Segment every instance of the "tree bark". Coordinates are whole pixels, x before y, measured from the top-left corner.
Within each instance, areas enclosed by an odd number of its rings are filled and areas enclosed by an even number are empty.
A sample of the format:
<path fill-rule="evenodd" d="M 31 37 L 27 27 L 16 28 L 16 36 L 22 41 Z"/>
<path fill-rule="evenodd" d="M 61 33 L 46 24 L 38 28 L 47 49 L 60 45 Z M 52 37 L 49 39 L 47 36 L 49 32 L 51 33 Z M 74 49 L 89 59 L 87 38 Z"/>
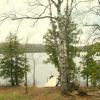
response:
<path fill-rule="evenodd" d="M 67 72 L 68 67 L 67 52 L 66 42 L 65 35 L 66 34 L 64 28 L 62 19 L 61 8 L 61 0 L 58 0 L 57 10 L 58 20 L 57 20 L 59 32 L 59 65 L 61 69 L 61 76 L 60 74 L 61 78 L 60 76 L 61 86 L 61 93 L 63 94 L 67 94 L 68 92 L 68 83 L 67 85 L 68 81 L 66 80 L 68 76 L 67 77 L 68 70 Z"/>
<path fill-rule="evenodd" d="M 86 84 L 88 88 L 88 74 L 86 77 Z"/>

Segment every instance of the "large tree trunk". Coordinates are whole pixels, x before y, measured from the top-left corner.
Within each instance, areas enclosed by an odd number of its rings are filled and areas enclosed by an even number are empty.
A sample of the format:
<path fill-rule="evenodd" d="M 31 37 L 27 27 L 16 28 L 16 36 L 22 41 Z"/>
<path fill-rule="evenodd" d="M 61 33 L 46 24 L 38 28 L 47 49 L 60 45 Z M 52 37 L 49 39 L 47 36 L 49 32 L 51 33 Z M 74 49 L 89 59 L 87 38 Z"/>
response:
<path fill-rule="evenodd" d="M 69 38 L 69 32 L 70 34 L 68 27 L 70 23 L 70 21 L 71 13 L 73 9 L 72 5 L 74 1 L 75 0 L 66 0 L 66 5 L 65 14 L 62 14 L 61 10 L 61 6 L 63 2 L 63 0 L 56 0 L 58 1 L 57 3 L 53 0 L 48 0 L 50 1 L 54 4 L 57 10 L 57 14 L 56 23 L 58 31 L 58 44 L 55 40 L 55 44 L 59 45 L 58 46 L 57 50 L 58 52 L 58 58 L 59 68 L 60 76 L 61 90 L 62 94 L 67 94 L 70 89 L 71 71 L 69 64 L 69 41 L 70 43 Z M 55 33 L 56 33 L 53 27 L 54 27 L 53 20 L 51 19 L 52 28 L 54 32 Z M 51 16 L 52 19 L 52 13 L 50 14 Z M 56 36 L 55 39 L 56 41 Z"/>
<path fill-rule="evenodd" d="M 62 94 L 66 94 L 68 91 L 68 66 L 67 62 L 68 64 L 67 59 L 67 55 L 66 51 L 67 47 L 66 49 L 64 38 L 63 40 L 63 34 L 59 34 L 62 35 L 62 37 L 59 44 L 59 52 L 60 50 L 59 57 L 59 65 L 61 69 L 61 76 L 60 74 L 61 78 L 61 88 Z M 60 35 L 60 37 L 61 37 L 61 36 Z"/>
<path fill-rule="evenodd" d="M 64 29 L 66 28 L 64 28 L 64 24 L 62 20 L 61 9 L 61 0 L 58 0 L 58 4 L 57 9 L 58 18 L 57 22 L 58 22 L 59 36 L 59 65 L 61 69 L 61 76 L 60 74 L 61 78 L 60 77 L 61 85 L 61 90 L 62 94 L 64 94 L 68 93 L 68 89 L 69 91 L 68 86 L 69 83 L 68 78 L 68 64 L 67 60 L 68 62 L 67 57 L 67 47 L 66 44 L 67 46 L 66 41 L 65 33 L 66 35 L 65 31 L 66 32 Z"/>

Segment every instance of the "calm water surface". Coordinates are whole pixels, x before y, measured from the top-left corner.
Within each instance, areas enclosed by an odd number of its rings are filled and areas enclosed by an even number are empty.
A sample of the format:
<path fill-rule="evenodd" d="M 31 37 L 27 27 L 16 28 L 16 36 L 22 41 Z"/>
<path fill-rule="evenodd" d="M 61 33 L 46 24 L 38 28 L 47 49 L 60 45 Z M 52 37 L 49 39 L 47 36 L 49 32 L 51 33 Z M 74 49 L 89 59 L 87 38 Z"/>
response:
<path fill-rule="evenodd" d="M 35 77 L 36 85 L 39 86 L 44 86 L 47 81 L 49 78 L 51 74 L 55 76 L 59 76 L 58 75 L 57 69 L 53 66 L 55 65 L 49 64 L 45 64 L 44 62 L 47 58 L 48 57 L 46 53 L 27 53 L 27 57 L 29 62 L 30 70 L 28 73 L 27 78 L 28 76 L 28 85 L 32 85 L 33 83 L 33 78 L 34 64 L 34 60 L 35 62 Z M 0 79 L 0 85 L 7 85 L 8 84 L 8 80 L 1 78 Z"/>
<path fill-rule="evenodd" d="M 28 85 L 33 85 L 33 78 L 34 64 L 34 60 L 35 62 L 35 77 L 36 85 L 41 87 L 42 86 L 43 87 L 46 83 L 48 80 L 51 74 L 52 75 L 57 76 L 60 74 L 56 71 L 58 70 L 53 66 L 55 65 L 49 64 L 45 64 L 44 62 L 48 57 L 49 56 L 45 53 L 28 53 L 26 54 L 29 62 L 30 70 L 28 73 L 27 78 L 28 76 Z M 8 80 L 4 80 L 3 78 L 0 78 L 0 85 L 4 85 L 8 84 Z M 75 57 L 74 60 L 75 61 L 77 66 L 81 65 L 78 63 L 82 60 L 78 57 Z"/>

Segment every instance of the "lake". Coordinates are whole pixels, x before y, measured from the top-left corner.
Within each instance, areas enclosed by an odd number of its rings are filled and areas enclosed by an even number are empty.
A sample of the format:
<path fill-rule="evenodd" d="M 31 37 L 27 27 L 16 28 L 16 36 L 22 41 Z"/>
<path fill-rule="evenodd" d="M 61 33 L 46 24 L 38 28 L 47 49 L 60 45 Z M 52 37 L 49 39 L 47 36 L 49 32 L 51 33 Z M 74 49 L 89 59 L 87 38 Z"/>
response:
<path fill-rule="evenodd" d="M 59 74 L 57 70 L 54 66 L 55 65 L 49 64 L 44 63 L 44 62 L 47 58 L 48 57 L 46 53 L 35 53 L 31 54 L 33 53 L 29 53 L 28 52 L 27 57 L 29 61 L 29 63 L 31 70 L 28 74 L 28 84 L 31 84 L 29 85 L 33 84 L 33 77 L 34 65 L 33 58 L 35 61 L 35 77 L 36 85 L 39 86 L 44 86 L 44 85 L 48 80 L 50 76 L 51 75 L 58 76 Z"/>
<path fill-rule="evenodd" d="M 35 62 L 35 76 L 36 86 L 43 87 L 47 82 L 50 76 L 53 75 L 57 77 L 59 74 L 57 70 L 54 66 L 55 65 L 49 64 L 51 63 L 47 64 L 43 62 L 48 58 L 48 55 L 45 53 L 27 53 L 26 56 L 27 54 L 28 61 L 30 68 L 30 70 L 27 75 L 28 79 L 28 85 L 33 85 L 33 78 L 34 64 L 34 60 Z M 3 78 L 0 78 L 0 85 L 7 85 L 8 84 L 8 80 L 4 80 Z M 75 57 L 74 60 L 78 68 L 79 65 L 80 67 L 79 61 L 80 63 L 81 59 L 80 57 Z M 83 80 L 84 79 L 80 78 L 80 75 L 78 75 L 79 79 L 83 81 L 81 82 L 84 83 L 82 82 L 86 80 Z"/>
<path fill-rule="evenodd" d="M 44 62 L 47 58 L 48 57 L 46 53 L 28 53 L 26 54 L 29 62 L 28 61 L 30 68 L 30 70 L 27 75 L 28 81 L 28 85 L 32 85 L 33 83 L 33 77 L 34 65 L 33 58 L 35 62 L 35 77 L 36 85 L 41 87 L 42 85 L 43 87 L 48 80 L 51 74 L 52 75 L 57 76 L 60 74 L 56 71 L 58 70 L 53 66 L 55 65 L 49 64 L 45 64 Z M 0 85 L 7 85 L 8 84 L 8 80 L 1 78 L 0 79 Z"/>

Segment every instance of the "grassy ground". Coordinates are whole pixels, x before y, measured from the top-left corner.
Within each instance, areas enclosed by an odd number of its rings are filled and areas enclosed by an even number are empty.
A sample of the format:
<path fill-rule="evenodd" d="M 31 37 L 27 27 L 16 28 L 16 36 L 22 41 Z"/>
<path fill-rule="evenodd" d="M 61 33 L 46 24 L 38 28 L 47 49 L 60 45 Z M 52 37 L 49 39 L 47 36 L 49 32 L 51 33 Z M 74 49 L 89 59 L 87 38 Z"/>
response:
<path fill-rule="evenodd" d="M 33 87 L 28 89 L 28 94 L 25 94 L 25 88 L 21 87 L 11 88 L 13 87 L 0 87 L 0 100 L 100 100 L 100 96 L 84 96 L 86 97 L 76 95 L 70 96 L 63 96 L 60 94 L 60 90 L 57 88 L 33 88 Z"/>

